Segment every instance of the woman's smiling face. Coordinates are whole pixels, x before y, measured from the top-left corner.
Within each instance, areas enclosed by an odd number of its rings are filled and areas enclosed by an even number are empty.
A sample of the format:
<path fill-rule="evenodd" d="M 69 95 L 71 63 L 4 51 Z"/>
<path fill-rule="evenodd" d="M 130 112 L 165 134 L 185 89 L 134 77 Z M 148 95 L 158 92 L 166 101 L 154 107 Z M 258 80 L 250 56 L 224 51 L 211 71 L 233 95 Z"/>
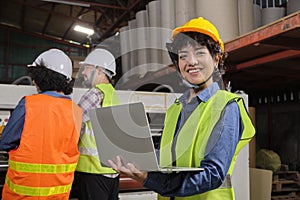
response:
<path fill-rule="evenodd" d="M 183 78 L 187 80 L 189 83 L 197 85 L 206 82 L 206 87 L 212 83 L 213 81 L 212 76 L 211 76 L 214 71 L 214 66 L 217 65 L 217 61 L 215 61 L 206 46 L 197 45 L 195 46 L 189 44 L 178 50 L 178 64 L 180 72 Z"/>

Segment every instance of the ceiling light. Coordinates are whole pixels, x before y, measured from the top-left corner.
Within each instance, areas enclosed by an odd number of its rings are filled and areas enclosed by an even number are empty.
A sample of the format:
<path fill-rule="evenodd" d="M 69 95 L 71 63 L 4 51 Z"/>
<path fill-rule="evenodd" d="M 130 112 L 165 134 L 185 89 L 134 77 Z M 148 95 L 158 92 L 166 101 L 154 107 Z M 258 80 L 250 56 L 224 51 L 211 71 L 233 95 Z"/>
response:
<path fill-rule="evenodd" d="M 69 40 L 69 43 L 73 44 L 80 45 L 80 43 L 75 41 Z"/>
<path fill-rule="evenodd" d="M 70 5 L 79 6 L 86 7 L 90 7 L 90 5 L 85 3 L 81 3 L 72 1 L 62 0 L 42 0 L 44 1 L 56 3 L 66 4 Z"/>
<path fill-rule="evenodd" d="M 89 28 L 84 27 L 79 25 L 76 25 L 74 28 L 74 30 L 79 32 L 84 33 L 88 35 L 93 35 L 94 34 L 94 30 Z"/>

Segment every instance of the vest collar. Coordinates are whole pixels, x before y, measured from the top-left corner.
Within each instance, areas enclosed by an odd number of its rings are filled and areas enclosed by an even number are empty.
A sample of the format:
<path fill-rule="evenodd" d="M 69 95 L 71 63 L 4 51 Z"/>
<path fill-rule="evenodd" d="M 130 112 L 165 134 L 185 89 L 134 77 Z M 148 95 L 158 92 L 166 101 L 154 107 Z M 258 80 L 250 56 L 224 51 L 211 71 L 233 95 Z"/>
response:
<path fill-rule="evenodd" d="M 206 102 L 207 102 L 211 96 L 212 96 L 220 89 L 217 83 L 215 82 L 214 82 L 197 95 L 197 98 L 201 100 L 199 101 Z M 188 98 L 190 94 L 190 90 L 188 90 L 183 93 L 183 94 L 179 99 L 180 102 L 184 105 L 186 105 L 188 100 Z"/>

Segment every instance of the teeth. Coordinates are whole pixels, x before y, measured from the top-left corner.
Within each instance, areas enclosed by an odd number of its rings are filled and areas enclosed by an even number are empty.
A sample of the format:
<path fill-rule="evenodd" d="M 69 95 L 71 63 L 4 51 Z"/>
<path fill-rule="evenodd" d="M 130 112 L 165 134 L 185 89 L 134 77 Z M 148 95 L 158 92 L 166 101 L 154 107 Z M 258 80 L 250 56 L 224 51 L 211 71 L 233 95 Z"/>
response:
<path fill-rule="evenodd" d="M 191 73 L 198 72 L 199 72 L 199 69 L 193 69 L 188 71 Z"/>

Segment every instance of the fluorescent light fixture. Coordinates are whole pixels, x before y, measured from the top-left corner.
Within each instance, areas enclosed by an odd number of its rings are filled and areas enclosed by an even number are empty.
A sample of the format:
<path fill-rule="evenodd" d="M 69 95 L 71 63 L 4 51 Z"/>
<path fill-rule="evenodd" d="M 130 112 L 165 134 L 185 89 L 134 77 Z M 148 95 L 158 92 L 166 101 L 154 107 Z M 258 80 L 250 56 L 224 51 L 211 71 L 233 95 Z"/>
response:
<path fill-rule="evenodd" d="M 74 30 L 79 32 L 84 33 L 88 35 L 93 35 L 94 34 L 94 30 L 89 28 L 84 27 L 79 25 L 76 25 L 74 28 Z"/>
<path fill-rule="evenodd" d="M 73 44 L 80 45 L 80 43 L 75 41 L 69 40 L 69 43 Z"/>
<path fill-rule="evenodd" d="M 57 3 L 72 5 L 76 6 L 89 7 L 90 7 L 90 5 L 86 3 L 74 2 L 75 1 L 60 0 L 41 0 L 43 1 Z"/>

